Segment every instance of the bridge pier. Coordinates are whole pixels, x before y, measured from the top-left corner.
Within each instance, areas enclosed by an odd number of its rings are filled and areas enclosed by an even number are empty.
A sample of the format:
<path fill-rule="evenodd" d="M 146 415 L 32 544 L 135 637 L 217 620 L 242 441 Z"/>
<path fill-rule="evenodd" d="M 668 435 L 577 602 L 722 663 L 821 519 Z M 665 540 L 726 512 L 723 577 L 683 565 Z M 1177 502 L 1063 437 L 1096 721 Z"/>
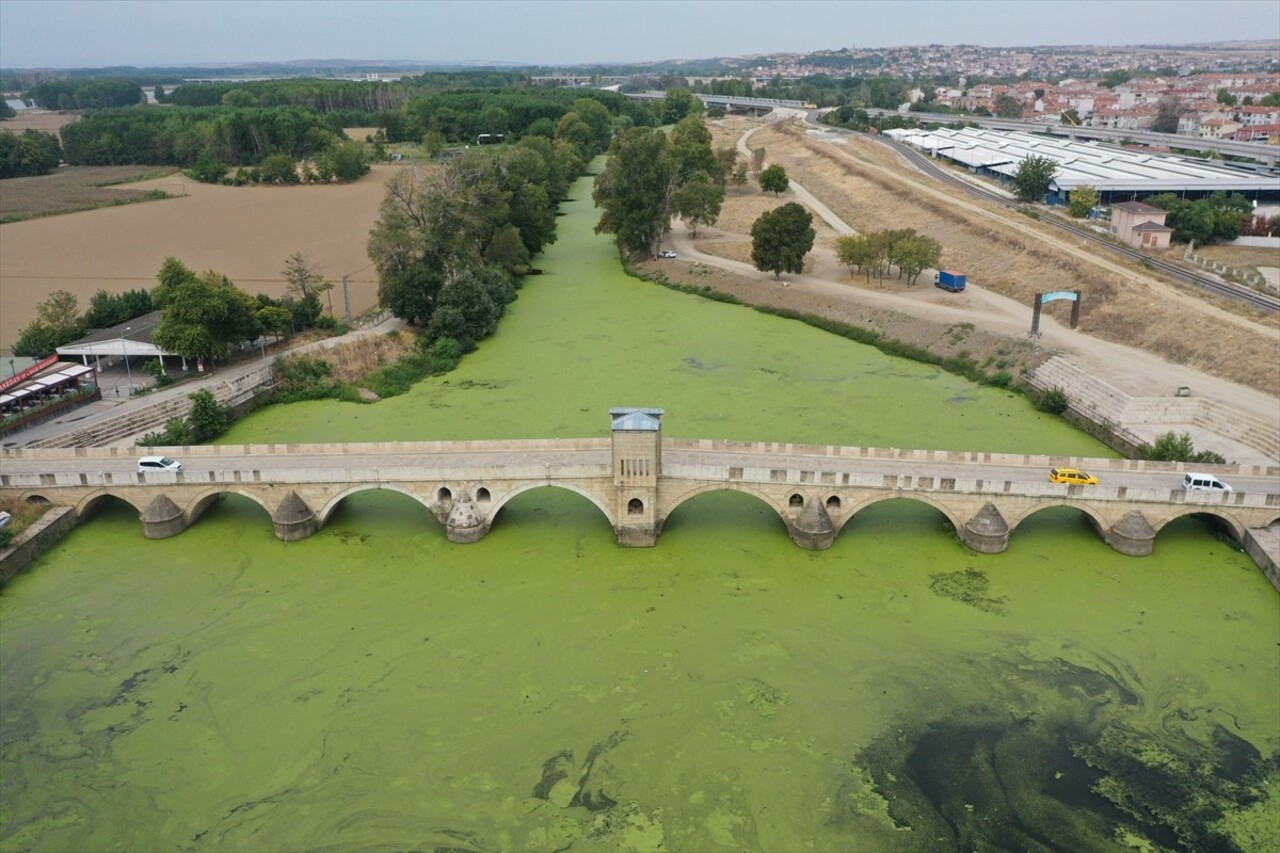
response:
<path fill-rule="evenodd" d="M 454 499 L 445 520 L 445 530 L 448 541 L 460 544 L 469 544 L 477 542 L 487 534 L 491 525 L 491 520 L 481 514 L 464 491 L 459 498 Z"/>
<path fill-rule="evenodd" d="M 176 535 L 186 529 L 189 523 L 182 509 L 175 504 L 166 494 L 158 495 L 140 516 L 144 537 L 150 539 L 163 539 Z"/>
<path fill-rule="evenodd" d="M 822 502 L 821 497 L 811 497 L 793 521 L 787 522 L 788 533 L 795 544 L 807 550 L 824 550 L 831 547 L 836 537 L 836 529 Z"/>
<path fill-rule="evenodd" d="M 991 502 L 987 502 L 978 513 L 957 531 L 959 537 L 967 547 L 980 553 L 1000 553 L 1007 549 L 1009 540 L 1010 528 L 998 509 Z"/>
<path fill-rule="evenodd" d="M 1108 530 L 1098 529 L 1104 540 L 1116 551 L 1129 556 L 1146 556 L 1152 553 L 1156 532 L 1141 512 L 1134 510 L 1129 512 L 1118 522 Z"/>
<path fill-rule="evenodd" d="M 618 544 L 624 547 L 655 547 L 659 533 L 657 527 L 653 525 L 637 524 L 621 524 L 615 528 Z"/>
<path fill-rule="evenodd" d="M 296 541 L 304 539 L 315 533 L 319 526 L 315 514 L 297 494 L 291 490 L 282 501 L 272 517 L 277 538 L 283 541 Z"/>

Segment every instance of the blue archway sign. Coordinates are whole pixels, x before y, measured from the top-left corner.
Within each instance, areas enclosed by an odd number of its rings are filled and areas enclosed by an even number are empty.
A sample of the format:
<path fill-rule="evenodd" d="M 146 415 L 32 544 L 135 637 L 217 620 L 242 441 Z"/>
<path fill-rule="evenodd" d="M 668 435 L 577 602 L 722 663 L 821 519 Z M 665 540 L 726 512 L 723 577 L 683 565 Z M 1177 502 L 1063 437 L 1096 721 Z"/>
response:
<path fill-rule="evenodd" d="M 1038 335 L 1042 304 L 1059 300 L 1067 300 L 1073 302 L 1070 324 L 1071 329 L 1077 328 L 1079 317 L 1081 291 L 1058 291 L 1036 295 L 1034 302 L 1031 335 Z"/>

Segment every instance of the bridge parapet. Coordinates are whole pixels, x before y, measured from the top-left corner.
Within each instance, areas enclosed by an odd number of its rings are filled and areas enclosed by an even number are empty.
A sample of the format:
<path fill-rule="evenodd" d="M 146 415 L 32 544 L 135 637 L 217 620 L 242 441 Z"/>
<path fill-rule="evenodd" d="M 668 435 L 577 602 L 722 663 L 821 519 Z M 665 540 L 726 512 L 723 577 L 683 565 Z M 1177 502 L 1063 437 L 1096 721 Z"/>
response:
<path fill-rule="evenodd" d="M 22 500 L 38 499 L 86 513 L 106 495 L 125 500 L 138 509 L 147 537 L 156 538 L 180 533 L 223 492 L 248 496 L 267 511 L 280 539 L 301 539 L 317 531 L 346 496 L 373 488 L 399 491 L 418 501 L 442 522 L 451 541 L 473 542 L 487 533 L 504 504 L 528 490 L 550 485 L 576 492 L 595 504 L 626 546 L 654 545 L 670 514 L 688 500 L 711 491 L 731 490 L 751 494 L 773 508 L 796 543 L 810 549 L 828 548 L 857 512 L 880 501 L 905 498 L 928 504 L 944 514 L 967 546 L 982 552 L 1003 551 L 1013 530 L 1031 514 L 1053 506 L 1070 506 L 1084 513 L 1112 546 L 1128 554 L 1148 554 L 1158 530 L 1179 516 L 1201 512 L 1219 517 L 1238 537 L 1280 519 L 1280 468 L 1255 466 L 1214 466 L 1212 470 L 1237 482 L 1233 493 L 1185 492 L 1179 486 L 1183 464 L 975 452 L 915 450 L 660 438 L 656 431 L 624 430 L 610 438 L 553 440 L 244 445 L 160 449 L 184 462 L 183 473 L 137 473 L 135 451 L 100 449 L 3 451 L 0 455 L 0 489 Z M 1103 485 L 1085 487 L 1048 484 L 1045 472 L 1053 465 L 1073 464 L 1101 474 Z"/>

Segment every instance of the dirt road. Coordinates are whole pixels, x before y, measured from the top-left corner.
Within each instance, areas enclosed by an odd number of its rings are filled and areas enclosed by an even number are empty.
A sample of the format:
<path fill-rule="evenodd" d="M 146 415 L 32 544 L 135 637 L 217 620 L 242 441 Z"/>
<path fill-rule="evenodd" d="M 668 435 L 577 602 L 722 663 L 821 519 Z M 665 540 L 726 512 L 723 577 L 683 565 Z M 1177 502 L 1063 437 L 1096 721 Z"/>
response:
<path fill-rule="evenodd" d="M 1031 306 L 973 284 L 960 294 L 950 294 L 932 287 L 930 271 L 921 276 L 922 283 L 910 288 L 899 283 L 891 289 L 864 286 L 837 261 L 831 248 L 816 247 L 807 259 L 805 275 L 786 275 L 779 281 L 742 260 L 722 256 L 724 245 L 745 244 L 749 237 L 714 229 L 701 228 L 695 241 L 679 222 L 666 240 L 681 258 L 720 269 L 765 288 L 788 288 L 786 297 L 771 297 L 770 304 L 781 303 L 807 313 L 823 313 L 821 306 L 835 301 L 876 310 L 898 312 L 932 325 L 966 324 L 1023 342 L 1030 332 Z M 1083 369 L 1129 395 L 1140 397 L 1173 397 L 1181 387 L 1190 388 L 1192 394 L 1275 423 L 1280 431 L 1280 398 L 1165 359 L 1144 350 L 1091 336 L 1070 328 L 1047 313 L 1041 317 L 1039 345 L 1044 353 L 1058 352 Z M 1275 463 L 1249 448 L 1189 424 L 1173 426 L 1179 431 L 1189 431 L 1199 447 L 1217 448 L 1230 458 L 1258 463 Z M 857 232 L 794 180 L 784 198 L 806 204 L 838 235 Z M 737 148 L 748 155 L 751 134 L 769 125 L 761 124 L 738 139 Z M 1170 429 L 1170 424 L 1135 430 L 1148 439 Z M 1086 255 L 1082 260 L 1110 266 L 1110 261 Z M 928 193 L 937 192 L 922 175 L 918 181 Z M 1258 327 L 1247 320 L 1229 315 L 1231 322 Z M 1061 248 L 1077 255 L 1085 250 L 1067 244 Z M 1226 314 L 1210 306 L 1196 306 L 1201 311 Z M 708 244 L 718 244 L 715 253 L 701 251 Z M 732 254 L 745 258 L 745 245 Z M 1276 337 L 1278 355 L 1280 351 L 1280 336 Z"/>

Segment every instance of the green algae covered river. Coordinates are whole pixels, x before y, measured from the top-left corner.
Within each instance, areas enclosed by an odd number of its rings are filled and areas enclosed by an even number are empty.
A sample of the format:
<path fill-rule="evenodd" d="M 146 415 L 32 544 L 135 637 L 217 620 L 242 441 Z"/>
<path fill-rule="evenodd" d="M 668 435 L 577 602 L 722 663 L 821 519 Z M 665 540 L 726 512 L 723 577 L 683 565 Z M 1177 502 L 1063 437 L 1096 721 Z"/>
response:
<path fill-rule="evenodd" d="M 891 501 L 861 512 L 825 553 L 796 549 L 774 513 L 747 496 L 717 492 L 680 507 L 654 549 L 620 549 L 607 522 L 583 497 L 539 488 L 505 506 L 489 535 L 474 546 L 450 545 L 434 517 L 404 495 L 374 491 L 351 496 L 318 534 L 297 544 L 276 541 L 268 515 L 246 499 L 227 498 L 175 539 L 144 541 L 134 512 L 116 503 L 80 528 L 0 592 L 0 850 L 673 850 L 1270 850 L 1280 846 L 1280 613 L 1275 592 L 1248 558 L 1193 516 L 1162 530 L 1151 558 L 1119 556 L 1072 510 L 1042 511 L 1018 527 L 1005 554 L 980 556 L 961 547 L 941 515 L 917 502 Z M 609 241 L 590 234 L 595 215 L 583 180 L 537 277 L 530 279 L 499 332 L 451 374 L 374 405 L 311 403 L 264 410 L 235 426 L 228 443 L 605 436 L 610 406 L 662 406 L 667 436 L 1092 455 L 1106 450 L 1018 398 L 773 317 L 664 290 L 623 276 Z"/>

